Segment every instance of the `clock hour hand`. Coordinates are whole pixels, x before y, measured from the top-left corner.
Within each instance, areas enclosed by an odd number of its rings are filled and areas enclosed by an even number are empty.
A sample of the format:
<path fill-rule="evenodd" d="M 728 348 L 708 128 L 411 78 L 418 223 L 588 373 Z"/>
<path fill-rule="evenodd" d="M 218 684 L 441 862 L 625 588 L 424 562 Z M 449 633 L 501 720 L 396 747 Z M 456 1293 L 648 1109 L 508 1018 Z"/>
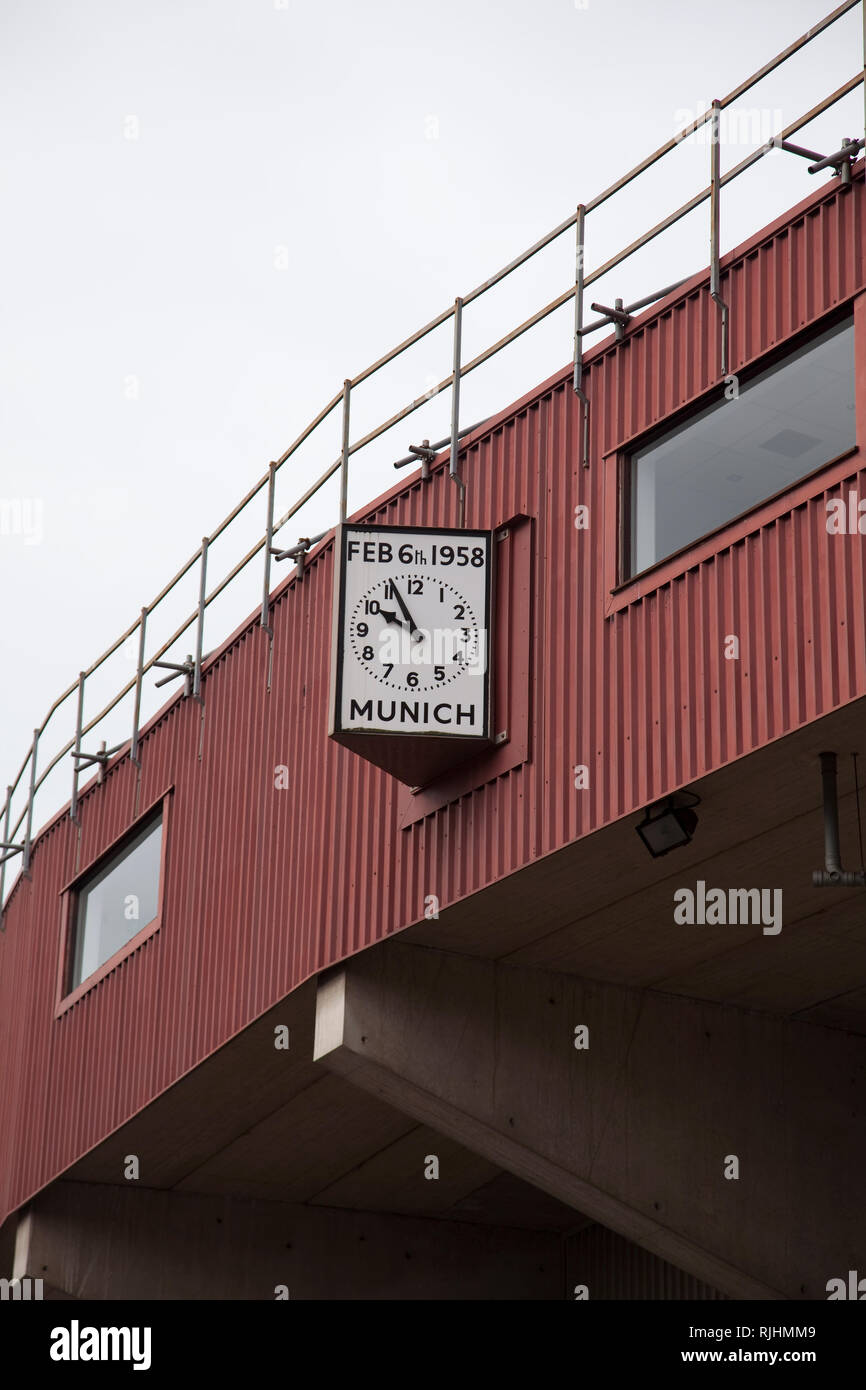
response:
<path fill-rule="evenodd" d="M 415 624 L 401 595 L 392 580 L 391 585 L 391 590 L 409 626 L 410 632 L 414 639 L 418 637 L 422 634 Z"/>

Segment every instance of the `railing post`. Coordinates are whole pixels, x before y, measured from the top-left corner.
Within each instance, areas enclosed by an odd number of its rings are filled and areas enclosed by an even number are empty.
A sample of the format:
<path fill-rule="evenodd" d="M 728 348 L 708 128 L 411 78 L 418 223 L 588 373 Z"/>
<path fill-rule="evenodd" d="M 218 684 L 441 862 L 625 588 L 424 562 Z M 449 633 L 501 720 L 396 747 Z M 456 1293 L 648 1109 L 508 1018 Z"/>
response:
<path fill-rule="evenodd" d="M 31 771 L 26 823 L 25 838 L 23 850 L 22 873 L 29 876 L 33 807 L 35 792 L 38 741 L 40 730 L 35 728 L 31 756 Z"/>
<path fill-rule="evenodd" d="M 139 649 L 137 666 L 132 739 L 130 756 L 133 763 L 139 765 L 138 752 L 142 686 L 143 682 L 146 621 L 148 614 L 148 608 L 143 606 L 140 617 Z"/>
<path fill-rule="evenodd" d="M 273 533 L 276 463 L 271 461 L 269 468 L 265 549 L 265 558 L 262 601 L 260 623 L 261 627 L 270 631 L 269 616 L 269 599 Z"/>
<path fill-rule="evenodd" d="M 728 307 L 720 296 L 720 121 L 721 102 L 717 99 L 712 102 L 711 135 L 710 260 L 710 296 L 720 308 L 721 318 L 720 376 L 726 376 L 728 368 Z"/>
<path fill-rule="evenodd" d="M 463 298 L 457 297 L 455 301 L 454 314 L 454 338 L 451 430 L 449 471 L 451 479 L 458 485 L 458 526 L 462 529 L 465 523 L 465 481 L 459 476 L 458 468 L 460 394 Z"/>
<path fill-rule="evenodd" d="M 347 516 L 349 445 L 349 430 L 350 408 L 351 380 L 347 378 L 344 382 L 343 397 L 342 440 L 340 486 L 340 521 L 345 523 Z"/>
<path fill-rule="evenodd" d="M 201 676 L 201 666 L 203 646 L 203 630 L 205 611 L 207 564 L 207 559 L 209 540 L 205 536 L 202 541 L 201 552 L 201 564 L 200 587 L 196 642 L 196 649 L 192 693 L 194 698 L 200 700 Z"/>
<path fill-rule="evenodd" d="M 7 785 L 4 821 L 3 840 L 4 844 L 8 844 L 11 831 L 11 811 L 12 787 Z M 4 930 L 3 917 L 7 852 L 4 850 L 3 856 L 0 860 L 0 931 Z"/>
<path fill-rule="evenodd" d="M 582 348 L 585 268 L 585 205 L 581 204 L 577 206 L 576 219 L 575 317 L 573 390 L 581 402 L 583 410 L 582 453 L 582 467 L 589 468 L 589 401 L 583 389 L 583 352 Z"/>
<path fill-rule="evenodd" d="M 85 679 L 85 672 L 81 671 L 79 675 L 75 741 L 73 755 L 73 778 L 69 817 L 75 822 L 77 815 L 78 788 L 79 782 L 79 759 L 81 744 Z"/>

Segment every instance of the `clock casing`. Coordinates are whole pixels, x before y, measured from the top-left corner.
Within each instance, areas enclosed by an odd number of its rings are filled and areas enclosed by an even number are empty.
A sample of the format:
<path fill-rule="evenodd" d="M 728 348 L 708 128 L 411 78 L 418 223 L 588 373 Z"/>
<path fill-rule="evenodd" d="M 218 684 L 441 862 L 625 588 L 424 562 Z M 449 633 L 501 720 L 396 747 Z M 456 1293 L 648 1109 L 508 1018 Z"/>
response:
<path fill-rule="evenodd" d="M 491 716 L 490 685 L 491 537 L 490 531 L 344 524 L 337 529 L 331 681 L 330 735 L 412 785 L 421 785 L 489 744 Z"/>

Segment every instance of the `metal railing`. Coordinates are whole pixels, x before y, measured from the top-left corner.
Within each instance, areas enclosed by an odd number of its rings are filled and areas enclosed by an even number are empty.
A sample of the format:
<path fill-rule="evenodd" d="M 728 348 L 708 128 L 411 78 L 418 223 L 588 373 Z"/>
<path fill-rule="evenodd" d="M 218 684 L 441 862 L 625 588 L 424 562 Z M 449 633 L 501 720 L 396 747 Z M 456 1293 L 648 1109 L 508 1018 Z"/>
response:
<path fill-rule="evenodd" d="M 866 124 L 866 0 L 846 0 L 600 194 L 586 203 L 501 269 L 351 379 L 331 399 L 218 526 L 129 627 L 54 702 L 40 726 L 12 783 L 7 787 L 0 847 L 0 929 L 2 925 L 7 860 L 21 854 L 21 876 L 29 875 L 33 836 L 34 799 L 50 773 L 71 753 L 73 770 L 69 816 L 77 818 L 80 771 L 96 765 L 100 778 L 110 758 L 128 745 L 131 762 L 141 765 L 140 721 L 143 680 L 150 670 L 164 667 L 173 673 L 159 684 L 183 675 L 186 694 L 200 701 L 205 611 L 263 549 L 264 565 L 260 625 L 269 637 L 271 560 L 295 559 L 302 574 L 306 554 L 327 532 L 286 549 L 274 546 L 274 536 L 340 471 L 339 520 L 346 520 L 350 458 L 445 390 L 452 389 L 451 434 L 434 445 L 411 446 L 410 455 L 394 464 L 395 469 L 420 460 L 425 480 L 434 450 L 450 446 L 449 473 L 458 488 L 460 521 L 463 525 L 465 486 L 458 469 L 459 451 L 476 426 L 460 429 L 460 381 L 570 301 L 574 300 L 573 387 L 582 407 L 581 462 L 588 468 L 590 400 L 584 390 L 584 337 L 610 325 L 622 337 L 632 314 L 679 288 L 683 279 L 629 305 L 590 305 L 601 317 L 584 324 L 584 291 L 703 203 L 710 200 L 709 291 L 720 312 L 719 373 L 724 377 L 728 363 L 728 307 L 720 296 L 720 190 L 776 148 L 810 160 L 809 173 L 829 169 L 843 182 L 850 180 L 852 164 L 865 144 L 863 138 L 847 140 L 828 157 L 791 143 L 790 137 L 862 84 L 864 88 L 864 133 Z M 863 7 L 861 69 L 853 77 L 722 175 L 720 168 L 719 114 L 859 4 Z M 587 275 L 584 264 L 586 218 L 707 124 L 711 125 L 709 182 L 698 193 Z M 466 362 L 462 360 L 462 319 L 464 310 L 573 228 L 576 232 L 575 278 L 568 288 L 497 341 Z M 449 320 L 453 322 L 453 364 L 448 376 L 355 442 L 350 442 L 351 393 Z M 274 519 L 276 473 L 340 406 L 342 410 L 341 454 L 278 520 Z M 265 532 L 208 595 L 207 566 L 209 548 L 264 489 L 266 496 Z M 83 724 L 85 683 L 137 632 L 139 641 L 136 674 L 97 714 Z M 147 619 L 197 564 L 200 570 L 198 606 L 159 648 L 146 660 Z M 133 691 L 134 708 L 131 737 L 114 748 L 82 753 L 82 741 Z M 40 743 L 62 705 L 77 695 L 76 731 L 42 769 L 37 768 Z M 194 623 L 196 651 L 181 663 L 162 660 Z M 25 805 L 13 824 L 12 801 L 26 775 L 28 788 Z"/>

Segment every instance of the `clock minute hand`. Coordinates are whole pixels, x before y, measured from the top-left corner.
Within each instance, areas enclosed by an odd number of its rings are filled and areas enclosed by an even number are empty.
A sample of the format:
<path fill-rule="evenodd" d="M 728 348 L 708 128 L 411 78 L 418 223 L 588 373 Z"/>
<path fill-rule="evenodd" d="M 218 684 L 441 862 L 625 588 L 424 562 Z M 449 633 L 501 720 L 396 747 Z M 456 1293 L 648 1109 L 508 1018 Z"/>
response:
<path fill-rule="evenodd" d="M 396 600 L 405 618 L 409 625 L 410 632 L 413 637 L 420 632 L 415 624 L 401 595 L 392 580 L 391 585 L 392 593 Z"/>

